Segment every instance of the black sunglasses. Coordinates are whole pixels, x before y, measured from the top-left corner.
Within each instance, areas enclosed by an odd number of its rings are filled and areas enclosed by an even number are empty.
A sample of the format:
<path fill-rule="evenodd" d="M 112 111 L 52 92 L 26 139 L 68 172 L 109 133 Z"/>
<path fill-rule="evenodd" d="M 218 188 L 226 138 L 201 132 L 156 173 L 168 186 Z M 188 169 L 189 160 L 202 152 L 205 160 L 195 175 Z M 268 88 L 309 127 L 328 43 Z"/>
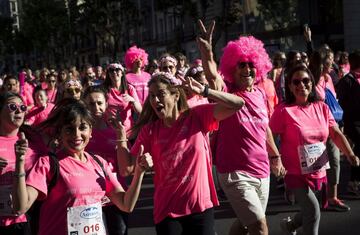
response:
<path fill-rule="evenodd" d="M 161 69 L 163 71 L 169 69 L 171 70 L 175 68 L 174 66 L 162 66 Z"/>
<path fill-rule="evenodd" d="M 23 104 L 19 105 L 18 105 L 14 103 L 9 103 L 7 106 L 10 111 L 13 112 L 19 110 L 22 112 L 28 111 L 27 110 L 27 106 Z"/>
<path fill-rule="evenodd" d="M 108 73 L 118 72 L 122 70 L 120 68 L 116 68 L 116 69 L 111 68 L 107 70 L 110 72 Z"/>
<path fill-rule="evenodd" d="M 252 69 L 253 68 L 255 68 L 253 63 L 251 62 L 240 62 L 237 64 L 238 68 L 243 69 L 241 68 L 245 68 L 246 65 L 250 66 L 248 67 Z"/>
<path fill-rule="evenodd" d="M 311 81 L 311 79 L 309 78 L 305 78 L 301 79 L 293 79 L 292 82 L 293 85 L 297 86 L 301 83 L 305 84 L 303 85 L 308 85 Z"/>

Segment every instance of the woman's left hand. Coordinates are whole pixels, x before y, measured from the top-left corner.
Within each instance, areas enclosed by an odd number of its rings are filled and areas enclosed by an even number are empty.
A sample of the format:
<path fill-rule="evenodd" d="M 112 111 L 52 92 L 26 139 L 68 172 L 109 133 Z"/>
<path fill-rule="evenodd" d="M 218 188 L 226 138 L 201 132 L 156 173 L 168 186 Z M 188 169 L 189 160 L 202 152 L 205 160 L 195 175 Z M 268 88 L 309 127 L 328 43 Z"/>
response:
<path fill-rule="evenodd" d="M 189 90 L 191 92 L 199 95 L 203 93 L 204 92 L 205 86 L 201 84 L 191 77 L 187 76 L 185 80 L 184 79 L 182 85 L 184 89 Z"/>
<path fill-rule="evenodd" d="M 352 166 L 358 166 L 360 165 L 360 161 L 358 157 L 355 155 L 351 155 L 347 157 L 348 160 Z"/>

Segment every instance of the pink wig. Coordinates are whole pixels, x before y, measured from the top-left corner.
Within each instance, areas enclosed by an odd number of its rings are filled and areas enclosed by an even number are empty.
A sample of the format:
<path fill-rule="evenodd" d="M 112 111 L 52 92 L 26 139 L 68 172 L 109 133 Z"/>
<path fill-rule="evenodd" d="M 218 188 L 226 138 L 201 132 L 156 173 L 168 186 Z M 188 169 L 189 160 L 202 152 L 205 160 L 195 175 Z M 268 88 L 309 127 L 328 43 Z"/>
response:
<path fill-rule="evenodd" d="M 239 37 L 239 39 L 234 41 L 230 41 L 223 50 L 223 54 L 220 61 L 220 71 L 224 76 L 224 80 L 232 84 L 234 81 L 233 75 L 237 66 L 238 62 L 252 62 L 256 69 L 256 83 L 263 78 L 266 77 L 267 73 L 271 70 L 272 66 L 270 59 L 266 51 L 262 42 L 252 36 L 248 36 L 244 37 Z"/>
<path fill-rule="evenodd" d="M 136 59 L 140 59 L 142 62 L 143 66 L 146 66 L 148 63 L 148 54 L 142 49 L 135 46 L 132 47 L 131 47 L 126 51 L 125 58 L 125 63 L 126 67 L 128 70 L 132 69 L 132 67 Z"/>

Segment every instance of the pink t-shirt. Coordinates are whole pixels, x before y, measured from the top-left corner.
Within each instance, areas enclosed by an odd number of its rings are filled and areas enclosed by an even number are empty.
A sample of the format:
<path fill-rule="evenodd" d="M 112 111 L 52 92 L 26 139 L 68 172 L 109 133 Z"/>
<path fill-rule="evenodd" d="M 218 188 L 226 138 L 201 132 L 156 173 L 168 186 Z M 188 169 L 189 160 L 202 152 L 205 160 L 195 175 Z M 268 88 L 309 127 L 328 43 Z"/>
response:
<path fill-rule="evenodd" d="M 57 90 L 56 88 L 53 90 L 46 90 L 46 91 L 48 98 L 48 102 L 55 104 L 57 94 Z"/>
<path fill-rule="evenodd" d="M 278 104 L 278 99 L 273 81 L 267 78 L 266 78 L 262 80 L 257 84 L 259 88 L 263 89 L 265 93 L 267 99 L 267 103 L 269 112 L 269 117 L 271 117 L 271 116 L 274 111 L 275 106 Z"/>
<path fill-rule="evenodd" d="M 208 104 L 209 103 L 208 99 L 198 95 L 196 95 L 192 96 L 193 97 L 187 99 L 187 101 L 189 108 L 192 108 L 196 106 L 204 104 Z"/>
<path fill-rule="evenodd" d="M 145 125 L 141 130 L 131 151 L 134 156 L 137 156 L 140 145 L 144 145 L 144 153 L 149 152 L 153 158 L 155 174 L 154 179 L 155 190 L 154 197 L 154 220 L 156 224 L 160 222 L 167 217 L 173 218 L 187 215 L 202 212 L 219 204 L 212 176 L 212 172 L 210 148 L 207 139 L 207 132 L 217 129 L 219 123 L 213 118 L 214 104 L 207 104 L 194 107 L 187 113 L 183 113 L 170 128 L 165 126 L 161 119 Z"/>
<path fill-rule="evenodd" d="M 87 146 L 86 147 L 86 151 L 93 154 L 100 155 L 107 161 L 113 173 L 116 173 L 118 179 L 122 186 L 126 189 L 126 184 L 125 179 L 118 174 L 117 153 L 116 149 L 117 145 L 116 141 L 117 137 L 115 130 L 110 127 L 105 128 L 107 129 L 100 130 L 93 128 L 92 131 L 92 136 Z"/>
<path fill-rule="evenodd" d="M 316 91 L 320 99 L 324 101 L 325 99 L 325 88 L 328 88 L 333 94 L 336 98 L 336 92 L 330 75 L 328 74 L 324 74 L 326 75 L 321 76 L 317 85 L 316 86 Z"/>
<path fill-rule="evenodd" d="M 27 113 L 26 118 L 26 122 L 30 125 L 34 126 L 38 125 L 44 121 L 48 118 L 49 114 L 55 105 L 51 103 L 48 103 L 46 108 L 42 107 L 39 107 L 35 106 Z"/>
<path fill-rule="evenodd" d="M 120 110 L 120 117 L 124 126 L 127 131 L 133 126 L 134 122 L 133 118 L 132 117 L 132 104 L 129 104 L 131 103 L 125 101 L 122 95 L 123 95 L 118 89 L 114 88 L 110 88 L 110 90 L 108 94 L 108 107 L 105 115 L 108 116 L 111 114 L 116 114 L 117 111 Z M 128 94 L 134 98 L 135 100 L 139 102 L 139 101 L 135 88 L 131 85 L 129 85 L 128 90 Z"/>
<path fill-rule="evenodd" d="M 148 95 L 148 86 L 147 86 L 149 79 L 150 81 L 151 76 L 149 73 L 142 71 L 141 74 L 138 75 L 134 73 L 128 73 L 126 74 L 126 78 L 127 82 L 133 86 L 136 90 L 140 103 L 143 105 Z"/>
<path fill-rule="evenodd" d="M 48 196 L 48 184 L 51 180 L 52 172 L 50 172 L 50 162 L 48 156 L 42 157 L 38 160 L 34 167 L 30 172 L 25 184 L 33 187 L 38 190 L 39 194 L 38 199 L 45 199 L 41 208 L 40 214 L 39 235 L 45 235 L 49 234 L 56 235 L 62 235 L 67 234 L 67 208 L 77 206 L 94 204 L 100 202 L 102 198 L 116 188 L 121 186 L 111 171 L 110 167 L 105 160 L 99 157 L 103 164 L 110 178 L 105 178 L 102 170 L 98 163 L 86 152 L 88 162 L 85 163 L 59 152 L 58 156 L 60 168 L 60 175 L 56 184 Z"/>
<path fill-rule="evenodd" d="M 270 173 L 269 168 L 268 152 L 266 146 L 266 130 L 269 122 L 268 113 L 265 95 L 261 89 L 254 87 L 252 92 L 245 91 L 241 92 L 234 92 L 233 94 L 240 96 L 245 100 L 245 105 L 233 115 L 226 119 L 221 121 L 220 124 L 217 139 L 216 158 L 215 156 L 217 169 L 221 173 L 228 173 L 236 171 L 240 171 L 256 178 L 264 178 L 268 177 Z"/>
<path fill-rule="evenodd" d="M 9 137 L 0 136 L 0 157 L 7 159 L 8 163 L 6 167 L 0 170 L 0 188 L 4 187 L 13 186 L 15 168 L 16 158 L 14 149 L 14 145 L 18 139 L 19 136 Z M 8 226 L 17 223 L 26 222 L 27 220 L 25 215 L 18 216 L 0 216 L 0 226 Z M 27 173 L 35 163 L 38 158 L 34 151 L 29 147 L 25 157 L 25 169 Z M 0 189 L 1 190 L 0 194 L 5 193 L 6 189 Z M 5 202 L 0 202 L 1 203 L 7 203 Z"/>
<path fill-rule="evenodd" d="M 300 176 L 303 178 L 314 179 L 319 179 L 327 175 L 325 170 L 321 170 L 314 173 L 302 175 L 298 151 L 298 146 L 313 144 L 321 142 L 325 144 L 329 134 L 329 127 L 337 125 L 328 107 L 324 102 L 319 101 L 306 106 L 290 105 L 282 104 L 277 107 L 270 121 L 270 126 L 274 134 L 279 134 L 281 138 L 281 146 L 280 151 L 282 156 L 282 162 L 288 173 L 285 177 L 285 179 L 291 175 Z M 295 187 L 300 186 L 295 182 L 291 181 L 286 184 Z"/>

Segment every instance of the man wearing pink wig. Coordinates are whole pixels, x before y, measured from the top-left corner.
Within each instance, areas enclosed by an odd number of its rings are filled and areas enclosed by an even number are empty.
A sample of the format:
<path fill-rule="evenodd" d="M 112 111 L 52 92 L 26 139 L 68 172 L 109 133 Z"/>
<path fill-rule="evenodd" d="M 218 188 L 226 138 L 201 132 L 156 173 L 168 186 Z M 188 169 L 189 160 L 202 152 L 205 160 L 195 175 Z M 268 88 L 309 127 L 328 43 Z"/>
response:
<path fill-rule="evenodd" d="M 125 63 L 128 73 L 126 74 L 126 78 L 127 82 L 135 87 L 141 105 L 143 105 L 148 95 L 148 89 L 147 84 L 151 77 L 151 75 L 144 71 L 144 67 L 148 64 L 148 54 L 143 49 L 133 46 L 128 49 L 125 55 Z"/>
<path fill-rule="evenodd" d="M 245 101 L 244 107 L 228 118 L 221 121 L 219 125 L 218 136 L 215 154 L 215 162 L 219 175 L 219 181 L 238 218 L 231 227 L 229 234 L 268 234 L 265 212 L 269 194 L 269 181 L 270 169 L 277 176 L 284 175 L 286 171 L 283 167 L 268 124 L 268 113 L 265 92 L 254 85 L 255 80 L 265 77 L 272 66 L 270 60 L 263 46 L 262 42 L 251 36 L 241 37 L 237 40 L 229 42 L 224 49 L 220 62 L 221 77 L 217 71 L 216 64 L 213 58 L 211 42 L 215 21 L 207 30 L 199 20 L 200 29 L 202 34 L 197 40 L 201 55 L 206 76 L 212 89 L 224 90 L 242 97 Z"/>

